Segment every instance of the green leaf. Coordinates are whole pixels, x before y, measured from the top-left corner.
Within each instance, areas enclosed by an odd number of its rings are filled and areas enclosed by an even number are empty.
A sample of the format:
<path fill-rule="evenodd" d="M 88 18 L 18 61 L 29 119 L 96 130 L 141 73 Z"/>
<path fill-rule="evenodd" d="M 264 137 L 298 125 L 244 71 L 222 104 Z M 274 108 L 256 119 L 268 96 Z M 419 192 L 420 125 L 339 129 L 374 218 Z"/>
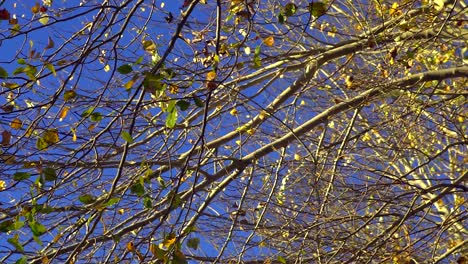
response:
<path fill-rule="evenodd" d="M 41 224 L 35 221 L 31 221 L 33 222 L 29 222 L 29 225 L 34 236 L 40 236 L 46 232 L 46 227 Z"/>
<path fill-rule="evenodd" d="M 278 256 L 277 259 L 280 263 L 285 264 L 287 264 L 286 260 L 281 256 Z"/>
<path fill-rule="evenodd" d="M 129 132 L 125 131 L 122 131 L 121 135 L 124 140 L 129 143 L 133 143 L 134 141 L 133 137 L 131 136 Z"/>
<path fill-rule="evenodd" d="M 185 255 L 180 250 L 176 250 L 173 255 L 173 264 L 188 264 L 188 260 L 187 262 Z"/>
<path fill-rule="evenodd" d="M 140 197 L 144 195 L 145 191 L 144 187 L 141 183 L 137 183 L 133 185 L 130 189 L 131 193 L 135 194 Z"/>
<path fill-rule="evenodd" d="M 48 145 L 46 141 L 42 138 L 38 138 L 36 142 L 36 146 L 38 150 L 42 150 L 47 149 Z"/>
<path fill-rule="evenodd" d="M 57 175 L 55 169 L 51 168 L 46 168 L 43 170 L 44 178 L 47 181 L 53 181 L 57 179 Z"/>
<path fill-rule="evenodd" d="M 23 73 L 25 69 L 24 67 L 19 67 L 15 69 L 12 74 L 15 75 L 17 75 Z"/>
<path fill-rule="evenodd" d="M 24 248 L 23 247 L 19 241 L 18 238 L 18 234 L 15 234 L 13 238 L 11 238 L 7 239 L 8 243 L 9 243 L 15 247 L 17 251 L 24 252 Z"/>
<path fill-rule="evenodd" d="M 54 66 L 50 63 L 48 63 L 45 65 L 47 69 L 52 72 L 53 76 L 57 76 Z"/>
<path fill-rule="evenodd" d="M 120 198 L 118 198 L 114 197 L 114 198 L 109 199 L 109 201 L 108 201 L 103 205 L 106 207 L 110 207 L 115 204 L 119 202 L 120 200 Z"/>
<path fill-rule="evenodd" d="M 152 199 L 149 197 L 145 197 L 143 200 L 144 207 L 149 209 L 152 208 Z"/>
<path fill-rule="evenodd" d="M 77 94 L 76 93 L 74 90 L 67 90 L 69 91 L 65 91 L 64 95 L 64 99 L 65 101 L 69 101 L 76 97 Z"/>
<path fill-rule="evenodd" d="M 189 240 L 188 238 L 187 245 L 188 247 L 193 249 L 196 250 L 198 249 L 198 246 L 200 242 L 200 239 L 198 238 L 190 238 Z"/>
<path fill-rule="evenodd" d="M 171 192 L 169 195 L 173 196 L 173 198 L 171 197 L 172 202 L 171 207 L 172 208 L 177 208 L 182 204 L 182 200 L 179 194 L 176 193 L 174 196 L 174 192 Z"/>
<path fill-rule="evenodd" d="M 99 112 L 93 112 L 89 117 L 92 122 L 98 122 L 102 120 L 103 118 L 102 114 Z"/>
<path fill-rule="evenodd" d="M 30 178 L 31 174 L 27 172 L 16 172 L 13 177 L 14 180 L 18 181 L 25 180 Z"/>
<path fill-rule="evenodd" d="M 260 54 L 261 50 L 260 46 L 258 46 L 255 48 L 254 57 L 254 61 L 253 59 L 254 64 L 254 68 L 259 68 L 261 67 L 261 63 Z"/>
<path fill-rule="evenodd" d="M 184 111 L 188 109 L 190 105 L 190 102 L 183 100 L 178 100 L 180 101 L 177 101 L 176 105 L 181 109 L 179 110 Z"/>
<path fill-rule="evenodd" d="M 21 58 L 17 60 L 17 63 L 21 65 L 25 65 L 26 63 L 25 59 Z"/>
<path fill-rule="evenodd" d="M 288 17 L 289 16 L 291 16 L 295 14 L 297 10 L 297 6 L 293 3 L 288 3 L 284 8 L 284 15 Z"/>
<path fill-rule="evenodd" d="M 167 109 L 168 115 L 166 119 L 166 126 L 169 128 L 174 128 L 177 121 L 178 114 L 177 112 L 177 108 L 175 107 L 176 103 L 176 101 L 175 100 L 171 100 L 168 105 Z"/>
<path fill-rule="evenodd" d="M 8 78 L 8 73 L 4 68 L 0 67 L 0 78 L 4 79 Z"/>
<path fill-rule="evenodd" d="M 147 74 L 144 79 L 143 83 L 145 90 L 150 92 L 159 91 L 163 91 L 165 87 L 163 83 L 160 81 L 164 78 L 162 76 L 158 74 L 158 75 Z"/>
<path fill-rule="evenodd" d="M 284 15 L 281 13 L 278 15 L 278 22 L 281 24 L 285 23 L 286 20 Z"/>
<path fill-rule="evenodd" d="M 96 107 L 91 107 L 89 108 L 82 113 L 81 116 L 82 117 L 84 118 L 89 116 L 94 112 L 95 108 Z"/>
<path fill-rule="evenodd" d="M 36 67 L 31 65 L 27 65 L 24 69 L 24 73 L 32 80 L 35 80 L 36 78 L 37 69 Z"/>
<path fill-rule="evenodd" d="M 134 64 L 140 64 L 143 60 L 143 56 L 140 56 L 135 62 Z"/>
<path fill-rule="evenodd" d="M 126 65 L 121 65 L 121 66 L 117 68 L 117 71 L 122 74 L 128 74 L 132 72 L 133 70 L 131 65 L 129 64 L 124 64 Z"/>
<path fill-rule="evenodd" d="M 27 264 L 27 258 L 24 256 L 23 256 L 14 263 L 16 264 Z"/>
<path fill-rule="evenodd" d="M 159 260 L 164 260 L 166 255 L 167 251 L 160 248 L 159 247 L 158 245 L 154 244 L 153 243 L 151 247 L 153 255 Z"/>
<path fill-rule="evenodd" d="M 12 226 L 14 222 L 11 220 L 7 220 L 0 223 L 0 232 L 6 233 L 7 232 L 13 230 L 10 227 Z"/>
<path fill-rule="evenodd" d="M 196 106 L 199 107 L 204 107 L 204 103 L 198 96 L 194 96 L 194 99 L 193 97 Z"/>
<path fill-rule="evenodd" d="M 327 8 L 326 4 L 322 2 L 311 2 L 309 5 L 309 10 L 311 14 L 315 17 L 319 17 L 325 14 L 326 14 Z"/>
<path fill-rule="evenodd" d="M 4 82 L 3 84 L 2 82 L 2 86 L 3 86 L 9 89 L 15 89 L 19 87 L 19 85 L 15 83 L 8 83 Z"/>
<path fill-rule="evenodd" d="M 254 55 L 255 55 L 259 56 L 261 51 L 261 46 L 257 46 L 255 49 Z"/>
<path fill-rule="evenodd" d="M 88 194 L 84 194 L 86 195 L 82 195 L 79 197 L 79 201 L 83 203 L 84 204 L 90 204 L 94 202 L 95 202 L 96 198 L 92 195 Z"/>
<path fill-rule="evenodd" d="M 33 238 L 35 242 L 41 246 L 43 245 L 42 241 L 40 240 L 39 236 L 35 235 L 33 235 Z"/>
<path fill-rule="evenodd" d="M 18 230 L 25 225 L 23 221 L 18 221 L 14 222 L 11 220 L 7 220 L 0 223 L 0 232 L 1 232 L 5 233 L 11 231 Z"/>

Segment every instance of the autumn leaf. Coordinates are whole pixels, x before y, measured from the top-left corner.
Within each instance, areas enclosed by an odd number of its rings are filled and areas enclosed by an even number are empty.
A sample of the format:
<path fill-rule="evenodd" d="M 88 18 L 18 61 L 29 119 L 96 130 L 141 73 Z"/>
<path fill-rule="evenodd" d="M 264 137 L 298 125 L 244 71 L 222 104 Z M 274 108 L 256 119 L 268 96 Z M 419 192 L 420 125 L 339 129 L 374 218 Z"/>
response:
<path fill-rule="evenodd" d="M 10 20 L 10 13 L 6 10 L 8 9 L 3 9 L 1 10 L 0 11 L 0 20 Z"/>
<path fill-rule="evenodd" d="M 130 242 L 128 242 L 126 246 L 128 251 L 130 252 L 134 252 L 135 250 L 134 244 L 131 240 Z"/>
<path fill-rule="evenodd" d="M 61 111 L 59 115 L 59 121 L 63 121 L 63 120 L 67 115 L 70 108 L 71 107 L 65 106 Z"/>
<path fill-rule="evenodd" d="M 4 68 L 0 67 L 0 78 L 4 79 L 8 78 L 8 73 Z"/>
<path fill-rule="evenodd" d="M 216 77 L 216 73 L 215 71 L 211 71 L 207 73 L 206 78 L 207 81 L 211 81 L 215 79 Z"/>
<path fill-rule="evenodd" d="M 34 15 L 35 14 L 39 13 L 40 9 L 40 5 L 37 1 L 36 3 L 32 8 L 31 6 L 31 11 Z"/>
<path fill-rule="evenodd" d="M 264 44 L 270 47 L 274 45 L 274 38 L 271 36 L 268 37 L 263 40 L 263 42 Z"/>
<path fill-rule="evenodd" d="M 175 234 L 172 233 L 170 234 L 164 239 L 163 243 L 161 243 L 160 247 L 165 248 L 169 248 L 175 243 L 177 239 L 175 235 Z"/>
<path fill-rule="evenodd" d="M 11 132 L 10 132 L 6 130 L 5 129 L 2 133 L 2 146 L 7 147 L 10 145 L 11 137 Z"/>
<path fill-rule="evenodd" d="M 43 25 L 44 25 L 48 24 L 49 20 L 49 16 L 47 14 L 42 14 L 40 19 L 39 17 L 39 22 Z"/>
<path fill-rule="evenodd" d="M 11 128 L 17 130 L 21 129 L 22 125 L 22 121 L 18 118 L 16 118 L 11 122 L 10 126 Z"/>

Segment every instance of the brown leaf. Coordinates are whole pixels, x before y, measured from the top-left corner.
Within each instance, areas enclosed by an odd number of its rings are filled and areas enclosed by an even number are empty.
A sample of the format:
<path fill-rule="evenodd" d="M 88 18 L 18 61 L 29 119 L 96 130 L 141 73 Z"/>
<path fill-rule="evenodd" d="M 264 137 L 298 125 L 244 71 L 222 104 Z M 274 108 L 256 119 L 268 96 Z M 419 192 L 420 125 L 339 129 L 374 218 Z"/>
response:
<path fill-rule="evenodd" d="M 5 146 L 6 147 L 10 145 L 11 137 L 11 132 L 10 132 L 6 130 L 5 129 L 2 133 L 2 146 Z"/>

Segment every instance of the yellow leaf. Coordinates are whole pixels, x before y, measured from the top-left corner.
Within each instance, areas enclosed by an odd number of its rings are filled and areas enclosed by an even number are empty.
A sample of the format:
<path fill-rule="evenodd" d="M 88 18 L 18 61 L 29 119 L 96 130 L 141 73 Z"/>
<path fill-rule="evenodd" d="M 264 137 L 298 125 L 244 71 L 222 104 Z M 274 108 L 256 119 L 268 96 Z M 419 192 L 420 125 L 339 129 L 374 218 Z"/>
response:
<path fill-rule="evenodd" d="M 444 0 L 434 0 L 434 4 L 435 4 L 434 8 L 438 11 L 442 10 L 444 7 Z"/>
<path fill-rule="evenodd" d="M 3 191 L 4 190 L 6 186 L 6 182 L 2 180 L 0 180 L 0 191 Z"/>
<path fill-rule="evenodd" d="M 246 132 L 248 133 L 246 134 L 253 135 L 255 133 L 255 129 L 251 128 L 249 130 L 248 128 Z"/>
<path fill-rule="evenodd" d="M 441 199 L 440 199 L 436 202 L 438 206 L 443 206 L 444 205 L 444 201 Z"/>
<path fill-rule="evenodd" d="M 362 138 L 362 141 L 365 141 L 363 142 L 371 140 L 371 137 L 369 133 L 367 131 Z"/>
<path fill-rule="evenodd" d="M 233 108 L 230 112 L 230 114 L 234 116 L 237 115 L 238 112 L 236 108 Z"/>
<path fill-rule="evenodd" d="M 121 209 L 118 210 L 118 213 L 121 215 L 123 215 L 125 211 L 125 210 L 121 208 Z"/>
<path fill-rule="evenodd" d="M 271 36 L 268 37 L 263 40 L 263 42 L 264 44 L 270 47 L 274 45 L 274 38 Z"/>
<path fill-rule="evenodd" d="M 45 256 L 42 256 L 41 260 L 43 264 L 50 264 L 50 261 L 47 256 L 43 255 Z"/>
<path fill-rule="evenodd" d="M 300 154 L 296 153 L 294 155 L 294 160 L 299 161 L 301 160 L 301 158 Z"/>
<path fill-rule="evenodd" d="M 43 14 L 39 20 L 39 21 L 42 25 L 46 25 L 47 24 L 49 20 L 49 16 L 47 14 Z"/>
<path fill-rule="evenodd" d="M 457 118 L 458 122 L 463 123 L 464 121 L 464 117 L 461 115 L 460 114 Z"/>
<path fill-rule="evenodd" d="M 389 15 L 392 16 L 397 13 L 399 5 L 396 1 L 395 4 L 394 2 L 389 10 Z"/>
<path fill-rule="evenodd" d="M 133 252 L 135 250 L 134 245 L 132 241 L 128 242 L 126 246 L 128 251 Z"/>
<path fill-rule="evenodd" d="M 149 53 L 153 54 L 156 49 L 156 47 L 155 43 L 151 40 L 145 40 L 142 42 L 143 48 L 144 50 Z"/>
<path fill-rule="evenodd" d="M 105 73 L 106 72 L 110 71 L 110 69 L 111 69 L 109 65 L 107 64 L 104 68 Z"/>
<path fill-rule="evenodd" d="M 169 234 L 171 235 L 168 235 L 164 241 L 163 240 L 162 247 L 167 248 L 171 247 L 176 241 L 177 238 L 176 237 L 174 234 Z"/>
<path fill-rule="evenodd" d="M 459 195 L 456 195 L 455 198 L 455 204 L 457 207 L 462 206 L 465 202 L 464 197 Z"/>
<path fill-rule="evenodd" d="M 336 36 L 337 30 L 336 26 L 332 26 L 331 30 L 327 32 L 327 35 L 331 37 L 335 37 Z"/>
<path fill-rule="evenodd" d="M 72 137 L 73 142 L 76 142 L 77 138 L 76 133 L 76 129 L 72 128 L 71 127 Z"/>
<path fill-rule="evenodd" d="M 67 106 L 65 106 L 61 111 L 59 117 L 59 121 L 61 121 L 66 117 L 68 112 L 70 108 Z"/>
<path fill-rule="evenodd" d="M 124 88 L 128 90 L 129 88 L 130 90 L 135 82 L 135 80 L 133 79 L 129 80 L 124 86 Z"/>
<path fill-rule="evenodd" d="M 345 83 L 348 89 L 354 88 L 353 87 L 353 79 L 355 78 L 351 77 L 353 76 L 347 75 L 345 79 Z"/>
<path fill-rule="evenodd" d="M 216 73 L 215 71 L 211 71 L 207 73 L 206 79 L 207 81 L 211 81 L 215 79 L 216 77 Z"/>
<path fill-rule="evenodd" d="M 18 130 L 21 129 L 22 125 L 22 121 L 20 119 L 16 118 L 11 122 L 11 124 L 10 125 L 12 129 Z"/>
<path fill-rule="evenodd" d="M 171 84 L 169 87 L 169 92 L 172 94 L 177 94 L 179 90 L 178 86 Z"/>

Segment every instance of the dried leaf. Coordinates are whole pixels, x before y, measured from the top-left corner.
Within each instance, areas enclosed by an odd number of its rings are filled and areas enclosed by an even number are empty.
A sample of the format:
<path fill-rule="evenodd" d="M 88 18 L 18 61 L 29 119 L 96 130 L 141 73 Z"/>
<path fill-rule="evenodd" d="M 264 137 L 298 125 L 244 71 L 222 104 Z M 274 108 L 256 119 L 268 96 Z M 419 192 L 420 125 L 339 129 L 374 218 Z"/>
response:
<path fill-rule="evenodd" d="M 5 146 L 6 147 L 10 145 L 11 137 L 11 132 L 10 132 L 6 130 L 5 129 L 2 133 L 2 146 Z"/>

